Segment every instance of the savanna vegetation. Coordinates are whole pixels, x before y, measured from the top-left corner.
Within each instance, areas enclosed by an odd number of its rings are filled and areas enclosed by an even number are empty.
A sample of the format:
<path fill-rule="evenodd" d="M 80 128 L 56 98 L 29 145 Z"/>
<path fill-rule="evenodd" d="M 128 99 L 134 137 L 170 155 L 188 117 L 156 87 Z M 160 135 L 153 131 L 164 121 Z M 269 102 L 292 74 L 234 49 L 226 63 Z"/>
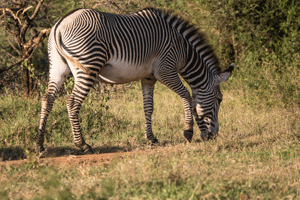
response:
<path fill-rule="evenodd" d="M 92 164 L 66 167 L 41 165 L 36 161 L 40 158 L 35 151 L 35 136 L 38 130 L 41 96 L 45 93 L 48 67 L 46 50 L 47 38 L 38 46 L 29 63 L 22 61 L 22 65 L 10 66 L 19 61 L 18 45 L 3 26 L 0 32 L 0 158 L 6 165 L 0 165 L 0 199 L 7 199 L 299 199 L 300 165 L 300 95 L 299 91 L 300 85 L 300 2 L 291 0 L 228 0 L 224 1 L 212 0 L 135 0 L 123 1 L 119 0 L 52 1 L 44 0 L 34 22 L 24 40 L 29 41 L 34 27 L 37 32 L 50 28 L 61 17 L 72 9 L 82 7 L 117 13 L 130 13 L 148 6 L 159 8 L 171 9 L 204 32 L 219 57 L 223 68 L 227 68 L 231 62 L 235 62 L 236 67 L 231 78 L 220 86 L 224 96 L 219 113 L 220 134 L 215 140 L 201 141 L 199 129 L 195 126 L 195 134 L 192 143 L 186 143 L 181 133 L 184 128 L 184 111 L 182 101 L 177 95 L 161 84 L 156 85 L 154 97 L 153 132 L 160 141 L 163 150 L 152 154 L 142 150 L 156 148 L 149 145 L 144 137 L 144 119 L 141 86 L 139 82 L 116 86 L 105 86 L 96 84 L 83 104 L 80 115 L 83 134 L 98 154 L 110 152 L 133 152 L 133 156 L 124 156 L 122 160 L 117 159 L 105 165 L 97 166 Z M 49 117 L 45 142 L 46 152 L 43 156 L 47 158 L 81 154 L 74 146 L 67 114 L 66 101 L 72 88 L 73 82 L 72 76 L 64 85 Z M 23 68 L 29 69 L 32 83 L 31 93 L 23 94 Z M 10 165 L 8 160 L 28 159 L 26 163 L 17 166 Z M 22 1 L 26 8 L 37 5 L 39 1 Z M 34 9 L 27 9 L 28 16 L 32 16 Z M 8 22 L 13 27 L 13 20 Z M 18 11 L 11 7 L 12 12 Z"/>

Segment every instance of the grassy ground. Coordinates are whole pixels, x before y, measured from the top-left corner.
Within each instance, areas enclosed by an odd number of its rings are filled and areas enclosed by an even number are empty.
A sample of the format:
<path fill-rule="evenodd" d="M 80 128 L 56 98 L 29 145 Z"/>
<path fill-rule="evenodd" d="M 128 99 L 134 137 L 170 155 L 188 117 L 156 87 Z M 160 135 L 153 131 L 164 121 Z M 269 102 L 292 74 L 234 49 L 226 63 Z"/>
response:
<path fill-rule="evenodd" d="M 220 136 L 215 140 L 201 143 L 199 130 L 195 127 L 195 138 L 191 144 L 186 144 L 181 133 L 183 129 L 183 106 L 179 97 L 164 86 L 157 83 L 155 93 L 155 110 L 153 118 L 153 126 L 155 135 L 161 140 L 165 140 L 164 150 L 156 154 L 139 153 L 132 157 L 124 157 L 122 161 L 116 160 L 105 166 L 80 166 L 67 168 L 63 167 L 40 166 L 31 162 L 17 167 L 11 166 L 1 166 L 1 174 L 0 193 L 1 199 L 9 198 L 66 199 L 72 198 L 81 199 L 133 199 L 237 199 L 241 198 L 260 199 L 299 199 L 300 162 L 299 129 L 299 108 L 295 107 L 292 111 L 276 107 L 270 108 L 266 106 L 254 107 L 249 104 L 243 92 L 238 90 L 224 91 L 224 98 L 220 110 Z M 92 91 L 84 103 L 80 114 L 84 135 L 87 141 L 96 149 L 96 153 L 132 151 L 150 148 L 144 138 L 144 122 L 140 84 L 135 82 L 130 89 L 117 86 L 104 100 L 96 91 Z M 34 161 L 34 139 L 39 119 L 40 100 L 25 100 L 15 95 L 1 96 L 0 103 L 1 107 L 0 114 L 1 126 L 0 135 L 2 159 L 19 159 L 25 157 Z M 58 156 L 78 153 L 73 144 L 65 103 L 67 97 L 63 95 L 58 98 L 48 121 L 46 141 L 45 145 L 48 150 L 46 157 Z"/>

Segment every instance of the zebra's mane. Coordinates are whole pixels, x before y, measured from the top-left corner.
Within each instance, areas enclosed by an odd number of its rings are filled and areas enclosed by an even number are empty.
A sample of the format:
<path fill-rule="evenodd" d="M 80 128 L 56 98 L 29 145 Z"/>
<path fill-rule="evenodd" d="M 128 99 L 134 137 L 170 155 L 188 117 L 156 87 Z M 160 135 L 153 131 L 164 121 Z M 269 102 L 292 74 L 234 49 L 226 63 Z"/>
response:
<path fill-rule="evenodd" d="M 167 21 L 170 26 L 177 30 L 178 33 L 183 36 L 187 42 L 188 42 L 201 58 L 205 64 L 214 75 L 214 73 L 218 73 L 222 70 L 221 69 L 219 65 L 219 60 L 215 53 L 213 49 L 208 43 L 207 41 L 204 33 L 199 31 L 200 30 L 193 25 L 192 25 L 186 20 L 177 15 L 174 15 L 169 9 L 168 11 L 164 10 L 160 10 L 155 8 L 150 7 L 148 8 L 143 9 L 145 10 L 149 10 L 155 13 L 166 21 Z M 204 57 L 208 55 L 211 55 L 208 57 Z"/>

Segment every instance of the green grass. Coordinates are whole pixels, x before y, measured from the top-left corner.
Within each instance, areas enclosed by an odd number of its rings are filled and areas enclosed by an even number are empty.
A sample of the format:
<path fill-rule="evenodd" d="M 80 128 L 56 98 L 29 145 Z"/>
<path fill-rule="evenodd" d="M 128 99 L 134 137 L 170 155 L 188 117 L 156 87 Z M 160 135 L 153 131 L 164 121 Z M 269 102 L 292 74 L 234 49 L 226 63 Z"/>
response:
<path fill-rule="evenodd" d="M 104 167 L 92 166 L 68 168 L 40 166 L 34 167 L 26 165 L 19 167 L 2 167 L 1 184 L 1 191 L 2 197 L 17 198 L 22 198 L 53 199 L 65 199 L 69 198 L 82 199 L 96 198 L 101 199 L 190 199 L 238 199 L 242 195 L 246 195 L 252 199 L 260 198 L 265 199 L 282 199 L 290 197 L 299 198 L 299 163 L 298 159 L 299 146 L 291 151 L 298 155 L 291 157 L 287 160 L 277 157 L 276 150 L 270 150 L 266 152 L 255 150 L 251 153 L 247 150 L 219 150 L 212 148 L 208 145 L 194 144 L 190 145 L 179 145 L 174 148 L 165 147 L 165 152 L 150 155 L 146 153 L 139 154 L 134 157 L 124 157 L 122 161 L 112 163 Z"/>
<path fill-rule="evenodd" d="M 299 158 L 300 154 L 299 135 L 299 108 L 294 107 L 293 112 L 281 107 L 271 107 L 261 104 L 259 108 L 248 104 L 242 91 L 233 90 L 224 92 L 224 99 L 221 105 L 219 117 L 220 125 L 220 132 L 217 139 L 205 142 L 197 142 L 200 138 L 200 131 L 195 126 L 195 136 L 192 144 L 186 144 L 182 136 L 184 119 L 183 106 L 179 97 L 161 84 L 156 84 L 155 95 L 155 110 L 153 118 L 154 134 L 161 140 L 166 140 L 166 145 L 156 153 L 136 151 L 150 148 L 144 136 L 144 121 L 141 88 L 140 83 L 134 83 L 131 88 L 123 89 L 122 85 L 114 87 L 115 92 L 110 92 L 109 97 L 104 100 L 97 91 L 92 91 L 84 103 L 80 115 L 84 137 L 95 148 L 96 153 L 132 151 L 137 153 L 132 156 L 123 156 L 123 159 L 116 159 L 107 165 L 99 166 L 54 167 L 45 165 L 40 165 L 35 162 L 34 140 L 39 120 L 40 99 L 26 100 L 16 95 L 9 95 L 1 96 L 0 104 L 1 130 L 0 134 L 2 143 L 1 145 L 2 159 L 18 159 L 26 157 L 31 161 L 20 166 L 1 166 L 1 172 L 0 194 L 3 198 L 46 199 L 66 199 L 70 198 L 81 199 L 211 199 L 237 199 L 245 195 L 251 199 L 278 199 L 291 198 L 297 199 L 299 195 L 300 165 Z M 58 98 L 49 118 L 45 146 L 49 152 L 46 157 L 60 156 L 78 153 L 74 147 L 65 103 L 67 98 L 64 94 Z"/>
<path fill-rule="evenodd" d="M 122 86 L 115 86 L 113 91 L 103 97 L 99 92 L 91 91 L 81 108 L 80 115 L 81 126 L 86 141 L 93 146 L 100 147 L 95 151 L 102 152 L 111 151 L 111 148 L 119 149 L 123 151 L 143 147 L 148 141 L 144 138 L 144 127 L 145 121 L 143 108 L 142 93 L 140 83 L 135 83 L 128 89 L 124 90 Z M 41 107 L 41 99 L 24 99 L 17 95 L 9 94 L 0 97 L 0 115 L 1 123 L 0 138 L 2 142 L 2 147 L 11 150 L 25 149 L 34 150 L 35 146 L 35 137 L 39 122 L 39 115 Z M 155 112 L 153 116 L 154 131 L 157 137 L 173 143 L 184 141 L 180 134 L 183 130 L 184 116 L 183 104 L 177 95 L 161 84 L 157 84 L 155 95 L 155 102 L 154 106 Z M 57 98 L 48 119 L 45 137 L 45 147 L 59 151 L 58 146 L 62 150 L 68 148 L 74 148 L 72 135 L 66 107 L 67 95 L 64 95 Z M 4 159 L 14 159 L 14 155 L 6 154 Z M 168 103 L 169 99 L 178 99 Z M 173 111 L 175 106 L 178 113 Z"/>

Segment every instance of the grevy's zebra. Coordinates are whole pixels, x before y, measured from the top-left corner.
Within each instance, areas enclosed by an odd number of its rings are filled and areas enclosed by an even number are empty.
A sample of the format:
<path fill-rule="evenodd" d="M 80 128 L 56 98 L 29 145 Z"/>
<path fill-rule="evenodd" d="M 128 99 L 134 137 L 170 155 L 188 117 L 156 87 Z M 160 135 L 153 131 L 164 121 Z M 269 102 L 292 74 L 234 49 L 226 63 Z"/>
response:
<path fill-rule="evenodd" d="M 51 110 L 58 91 L 69 74 L 73 74 L 75 81 L 74 89 L 67 103 L 68 112 L 75 144 L 85 152 L 93 152 L 93 150 L 84 140 L 81 133 L 78 116 L 81 105 L 96 80 L 103 83 L 118 84 L 126 83 L 141 79 L 146 122 L 145 137 L 153 143 L 158 142 L 152 133 L 151 122 L 151 117 L 153 110 L 153 95 L 154 85 L 157 80 L 167 86 L 182 98 L 185 109 L 185 125 L 186 129 L 182 135 L 190 142 L 193 135 L 193 114 L 201 131 L 201 137 L 205 138 L 218 133 L 218 112 L 222 96 L 219 86 L 220 82 L 226 81 L 232 72 L 234 64 L 221 73 L 218 60 L 212 49 L 194 27 L 189 25 L 183 20 L 164 11 L 149 8 L 129 15 L 120 15 L 100 12 L 90 9 L 81 9 L 73 11 L 56 23 L 50 32 L 48 47 L 50 66 L 48 90 L 42 100 L 41 120 L 37 137 L 37 149 L 43 152 L 44 135 L 47 118 Z M 192 97 L 181 81 L 178 74 L 182 76 L 192 89 Z"/>

